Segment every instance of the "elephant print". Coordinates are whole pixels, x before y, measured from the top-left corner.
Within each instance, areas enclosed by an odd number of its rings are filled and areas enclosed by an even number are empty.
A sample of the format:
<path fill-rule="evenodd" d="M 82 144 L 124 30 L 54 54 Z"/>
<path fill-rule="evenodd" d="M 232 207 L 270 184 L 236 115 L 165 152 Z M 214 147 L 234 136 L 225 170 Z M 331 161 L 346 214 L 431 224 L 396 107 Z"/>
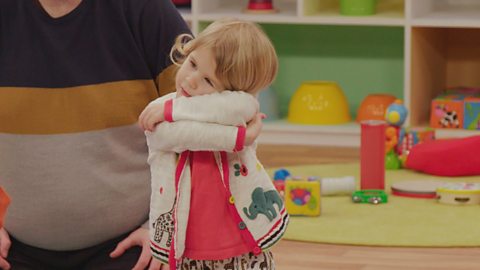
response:
<path fill-rule="evenodd" d="M 266 216 L 270 222 L 277 216 L 277 212 L 274 206 L 276 203 L 279 212 L 283 205 L 283 202 L 276 190 L 271 190 L 265 191 L 259 187 L 252 192 L 252 201 L 248 208 L 244 206 L 243 210 L 246 216 L 251 220 L 257 219 L 258 214 L 262 214 Z"/>

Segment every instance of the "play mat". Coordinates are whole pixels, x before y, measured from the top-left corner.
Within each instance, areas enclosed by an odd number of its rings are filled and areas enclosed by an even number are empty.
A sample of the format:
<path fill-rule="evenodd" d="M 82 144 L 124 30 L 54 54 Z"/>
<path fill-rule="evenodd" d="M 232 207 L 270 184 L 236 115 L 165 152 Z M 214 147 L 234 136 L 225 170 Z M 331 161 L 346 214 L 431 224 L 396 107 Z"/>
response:
<path fill-rule="evenodd" d="M 467 247 L 480 246 L 480 205 L 462 206 L 450 205 L 438 203 L 435 199 L 421 199 L 401 197 L 391 195 L 390 184 L 400 181 L 413 180 L 427 180 L 438 179 L 443 181 L 460 182 L 480 182 L 480 177 L 460 177 L 454 178 L 438 177 L 418 173 L 408 170 L 386 171 L 386 190 L 389 194 L 388 203 L 376 205 L 370 204 L 354 204 L 349 196 L 321 196 L 321 215 L 317 217 L 292 217 L 284 238 L 289 240 L 293 240 L 324 243 L 383 246 L 448 247 Z M 293 176 L 341 177 L 350 175 L 356 178 L 357 188 L 359 183 L 360 168 L 358 164 L 326 164 L 324 165 L 294 166 L 286 167 Z M 273 174 L 274 169 L 270 169 L 268 173 Z"/>

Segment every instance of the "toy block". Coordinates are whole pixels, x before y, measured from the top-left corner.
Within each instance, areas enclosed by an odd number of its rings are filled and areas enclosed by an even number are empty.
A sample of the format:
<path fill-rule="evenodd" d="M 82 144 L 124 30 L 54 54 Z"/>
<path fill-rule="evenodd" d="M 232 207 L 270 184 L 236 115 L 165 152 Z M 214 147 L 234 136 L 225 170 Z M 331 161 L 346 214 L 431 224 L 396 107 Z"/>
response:
<path fill-rule="evenodd" d="M 478 96 L 465 98 L 464 105 L 464 119 L 463 128 L 465 129 L 476 130 L 480 130 L 480 95 Z"/>
<path fill-rule="evenodd" d="M 458 129 L 463 127 L 464 113 L 464 95 L 450 94 L 451 95 L 441 95 L 435 98 L 431 103 L 431 109 L 430 126 L 433 128 L 447 128 Z"/>
<path fill-rule="evenodd" d="M 285 186 L 285 203 L 287 211 L 290 215 L 319 216 L 321 211 L 320 204 L 320 181 L 301 181 L 287 180 Z"/>

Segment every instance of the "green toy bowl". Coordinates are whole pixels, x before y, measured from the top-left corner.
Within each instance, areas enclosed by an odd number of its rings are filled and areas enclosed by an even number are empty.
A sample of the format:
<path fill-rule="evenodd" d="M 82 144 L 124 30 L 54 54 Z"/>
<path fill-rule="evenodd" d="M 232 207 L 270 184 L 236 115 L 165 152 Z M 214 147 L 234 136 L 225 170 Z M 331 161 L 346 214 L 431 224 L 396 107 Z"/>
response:
<path fill-rule="evenodd" d="M 376 10 L 377 0 L 340 0 L 340 14 L 344 15 L 353 16 L 362 16 L 371 15 L 375 14 Z"/>

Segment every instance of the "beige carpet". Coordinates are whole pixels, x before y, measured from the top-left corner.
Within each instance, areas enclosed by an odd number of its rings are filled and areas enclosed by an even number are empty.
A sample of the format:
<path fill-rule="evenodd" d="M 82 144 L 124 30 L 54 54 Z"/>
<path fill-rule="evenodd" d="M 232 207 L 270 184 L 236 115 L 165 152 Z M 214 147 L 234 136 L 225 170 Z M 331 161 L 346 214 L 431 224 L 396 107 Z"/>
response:
<path fill-rule="evenodd" d="M 386 189 L 389 194 L 389 203 L 377 205 L 352 203 L 349 196 L 321 197 L 321 204 L 322 214 L 318 217 L 292 217 L 289 226 L 285 235 L 285 239 L 302 241 L 326 243 L 381 246 L 449 247 L 465 247 L 480 246 L 480 205 L 464 206 L 459 206 L 440 204 L 434 199 L 418 199 L 393 196 L 390 192 L 390 184 L 396 181 L 438 179 L 443 181 L 462 182 L 480 182 L 480 177 L 445 178 L 416 173 L 408 170 L 386 171 Z M 302 166 L 285 167 L 295 176 L 302 176 L 337 177 L 350 175 L 355 176 L 358 185 L 360 169 L 358 164 L 328 164 L 326 165 Z M 269 170 L 270 174 L 275 170 Z"/>

